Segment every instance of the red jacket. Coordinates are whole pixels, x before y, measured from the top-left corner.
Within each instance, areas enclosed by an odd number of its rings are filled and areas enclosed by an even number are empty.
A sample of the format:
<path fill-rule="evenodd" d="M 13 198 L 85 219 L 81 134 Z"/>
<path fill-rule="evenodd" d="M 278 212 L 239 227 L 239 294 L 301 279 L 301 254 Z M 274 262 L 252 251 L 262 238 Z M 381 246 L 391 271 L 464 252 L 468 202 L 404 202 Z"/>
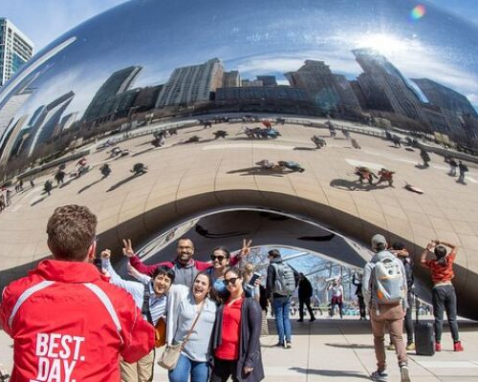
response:
<path fill-rule="evenodd" d="M 132 298 L 127 292 L 106 282 L 92 264 L 86 263 L 47 260 L 42 262 L 26 277 L 13 282 L 4 290 L 0 311 L 0 320 L 4 329 L 14 340 L 14 368 L 12 373 L 11 382 L 49 381 L 76 382 L 88 381 L 95 382 L 116 382 L 120 381 L 119 364 L 120 355 L 128 362 L 135 362 L 150 352 L 154 345 L 154 328 L 143 319 Z"/>

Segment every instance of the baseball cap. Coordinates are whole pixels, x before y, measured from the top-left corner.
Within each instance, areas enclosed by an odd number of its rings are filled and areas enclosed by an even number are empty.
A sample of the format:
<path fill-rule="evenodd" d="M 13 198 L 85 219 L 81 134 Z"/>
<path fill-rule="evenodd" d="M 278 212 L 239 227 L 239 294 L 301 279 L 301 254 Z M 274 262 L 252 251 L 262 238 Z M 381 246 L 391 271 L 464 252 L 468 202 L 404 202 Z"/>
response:
<path fill-rule="evenodd" d="M 387 246 L 387 242 L 384 236 L 380 234 L 376 234 L 372 237 L 371 241 L 371 245 L 373 249 L 377 249 L 376 248 L 381 245 L 383 246 Z"/>

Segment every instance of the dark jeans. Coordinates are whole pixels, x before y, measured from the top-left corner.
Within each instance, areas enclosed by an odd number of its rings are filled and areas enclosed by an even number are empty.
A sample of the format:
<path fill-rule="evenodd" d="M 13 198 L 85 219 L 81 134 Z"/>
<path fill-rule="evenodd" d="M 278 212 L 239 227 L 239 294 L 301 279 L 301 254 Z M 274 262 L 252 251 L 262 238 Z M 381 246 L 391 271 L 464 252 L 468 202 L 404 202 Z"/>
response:
<path fill-rule="evenodd" d="M 414 300 L 412 295 L 408 295 L 408 309 L 406 310 L 406 314 L 404 318 L 404 325 L 407 336 L 407 345 L 408 345 L 414 342 L 414 330 L 412 314 L 413 306 L 413 300 Z"/>
<path fill-rule="evenodd" d="M 443 330 L 443 315 L 446 310 L 448 323 L 449 325 L 454 343 L 459 341 L 459 333 L 457 321 L 457 306 L 455 290 L 453 285 L 443 285 L 434 287 L 432 291 L 432 299 L 435 321 L 435 338 L 437 343 L 440 344 Z"/>
<path fill-rule="evenodd" d="M 309 313 L 311 319 L 315 319 L 313 311 L 311 307 L 310 301 L 310 297 L 305 297 L 303 298 L 299 298 L 299 315 L 301 320 L 303 320 L 304 314 L 304 304 L 305 304 Z"/>
<path fill-rule="evenodd" d="M 209 382 L 227 382 L 231 376 L 233 382 L 237 382 L 238 380 L 236 376 L 237 361 L 224 360 L 215 358 L 211 378 Z"/>

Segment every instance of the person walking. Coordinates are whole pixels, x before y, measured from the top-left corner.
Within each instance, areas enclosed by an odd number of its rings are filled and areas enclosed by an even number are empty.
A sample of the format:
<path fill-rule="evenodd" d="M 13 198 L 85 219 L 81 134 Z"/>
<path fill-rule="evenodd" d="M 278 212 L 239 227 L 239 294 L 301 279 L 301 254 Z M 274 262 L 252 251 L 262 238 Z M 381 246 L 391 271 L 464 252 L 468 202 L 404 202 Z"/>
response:
<path fill-rule="evenodd" d="M 388 244 L 384 236 L 377 234 L 371 238 L 372 251 L 376 254 L 364 267 L 363 286 L 363 293 L 365 302 L 370 315 L 377 366 L 377 370 L 371 374 L 372 380 L 382 382 L 388 381 L 385 347 L 384 341 L 385 327 L 389 329 L 392 341 L 395 346 L 401 377 L 401 382 L 410 382 L 407 355 L 403 338 L 403 319 L 407 305 L 407 287 L 403 263 L 387 250 Z"/>
<path fill-rule="evenodd" d="M 341 319 L 343 318 L 343 287 L 339 281 L 339 280 L 336 279 L 332 281 L 333 282 L 329 285 L 328 289 L 331 290 L 331 298 L 330 317 L 333 317 L 335 312 L 335 306 L 338 306 L 339 310 L 339 314 Z"/>
<path fill-rule="evenodd" d="M 106 275 L 110 277 L 110 282 L 128 292 L 133 298 L 137 307 L 141 310 L 143 317 L 155 327 L 155 348 L 165 345 L 165 326 L 167 302 L 168 298 L 167 295 L 174 281 L 174 271 L 166 267 L 158 267 L 146 284 L 139 282 L 124 280 L 118 275 L 110 263 L 111 251 L 107 249 L 101 252 L 102 262 L 102 268 Z M 154 367 L 155 349 L 153 348 L 151 352 L 135 363 L 120 362 L 121 378 L 121 382 L 152 382 L 154 375 Z"/>
<path fill-rule="evenodd" d="M 210 382 L 227 382 L 231 376 L 233 382 L 258 382 L 264 379 L 264 371 L 262 361 L 260 340 L 262 316 L 261 309 L 255 298 L 246 296 L 243 286 L 244 281 L 242 272 L 237 268 L 229 268 L 225 274 L 224 282 L 229 293 L 228 299 L 218 308 L 212 338 L 212 363 L 213 367 Z"/>
<path fill-rule="evenodd" d="M 210 340 L 216 316 L 217 305 L 209 296 L 212 286 L 212 281 L 209 272 L 198 272 L 193 281 L 192 288 L 184 285 L 175 285 L 168 298 L 168 313 L 166 329 L 167 345 L 173 345 L 182 344 L 180 357 L 174 369 L 168 371 L 169 382 L 184 382 L 189 380 L 193 382 L 209 382 Z"/>
<path fill-rule="evenodd" d="M 414 284 L 413 265 L 408 251 L 405 247 L 403 243 L 399 242 L 392 243 L 392 248 L 390 252 L 397 256 L 399 260 L 401 260 L 404 266 L 407 285 L 407 301 L 408 305 L 405 316 L 404 321 L 404 326 L 407 336 L 406 350 L 410 351 L 415 350 L 413 320 L 412 316 L 414 297 Z M 394 348 L 389 350 L 395 350 Z"/>
<path fill-rule="evenodd" d="M 299 318 L 298 322 L 303 322 L 304 314 L 304 305 L 306 306 L 310 316 L 309 322 L 312 322 L 316 320 L 311 305 L 311 298 L 313 294 L 313 289 L 311 284 L 307 277 L 303 273 L 299 273 L 298 293 L 299 303 Z"/>
<path fill-rule="evenodd" d="M 427 168 L 429 167 L 430 157 L 428 153 L 425 149 L 422 148 L 420 152 L 420 157 L 422 158 L 423 162 L 423 167 Z"/>
<path fill-rule="evenodd" d="M 96 237 L 97 217 L 86 207 L 75 205 L 57 207 L 47 223 L 48 246 L 52 254 L 52 259 L 42 261 L 28 276 L 15 281 L 5 288 L 0 309 L 0 322 L 6 333 L 12 337 L 14 342 L 14 365 L 11 382 L 59 380 L 66 381 L 120 381 L 119 362 L 121 356 L 126 362 L 136 362 L 150 352 L 154 345 L 154 328 L 142 317 L 131 296 L 123 290 L 109 283 L 91 262 L 96 256 Z"/>
<path fill-rule="evenodd" d="M 362 291 L 362 277 L 363 277 L 362 273 L 358 273 L 356 271 L 353 275 L 352 282 L 356 287 L 356 290 L 355 295 L 357 296 L 359 308 L 360 318 L 360 320 L 365 320 L 367 319 L 366 312 L 366 306 L 364 301 L 364 297 Z"/>
<path fill-rule="evenodd" d="M 440 240 L 432 240 L 421 254 L 420 263 L 425 267 L 430 269 L 432 281 L 434 285 L 432 291 L 432 296 L 433 312 L 435 320 L 434 326 L 435 328 L 435 350 L 439 353 L 442 349 L 441 341 L 443 329 L 443 315 L 446 310 L 448 322 L 454 345 L 454 351 L 462 351 L 464 350 L 459 337 L 459 330 L 457 320 L 457 306 L 456 295 L 452 280 L 454 276 L 453 266 L 458 250 L 456 246 Z M 436 259 L 431 259 L 427 260 L 428 254 L 433 250 Z M 446 246 L 451 250 L 448 253 Z"/>
<path fill-rule="evenodd" d="M 266 291 L 266 295 L 272 306 L 279 339 L 276 345 L 287 349 L 292 347 L 292 333 L 290 319 L 289 315 L 290 313 L 291 297 L 297 285 L 298 275 L 288 264 L 284 263 L 279 250 L 273 249 L 268 252 L 269 264 L 267 271 Z"/>
<path fill-rule="evenodd" d="M 459 177 L 457 181 L 457 182 L 461 183 L 465 183 L 465 173 L 469 171 L 467 166 L 461 162 L 460 160 L 458 164 L 459 172 Z"/>

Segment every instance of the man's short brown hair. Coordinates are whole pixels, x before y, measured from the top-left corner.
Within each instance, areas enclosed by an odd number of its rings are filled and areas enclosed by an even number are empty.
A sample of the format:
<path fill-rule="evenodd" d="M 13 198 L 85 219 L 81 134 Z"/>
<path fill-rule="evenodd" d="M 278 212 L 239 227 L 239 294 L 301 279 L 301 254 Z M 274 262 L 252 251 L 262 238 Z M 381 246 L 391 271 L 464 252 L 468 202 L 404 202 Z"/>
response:
<path fill-rule="evenodd" d="M 56 208 L 47 225 L 48 243 L 50 249 L 55 259 L 67 261 L 83 261 L 87 256 L 89 247 L 91 246 L 95 239 L 96 234 L 97 218 L 87 207 L 75 205 L 68 205 Z"/>

